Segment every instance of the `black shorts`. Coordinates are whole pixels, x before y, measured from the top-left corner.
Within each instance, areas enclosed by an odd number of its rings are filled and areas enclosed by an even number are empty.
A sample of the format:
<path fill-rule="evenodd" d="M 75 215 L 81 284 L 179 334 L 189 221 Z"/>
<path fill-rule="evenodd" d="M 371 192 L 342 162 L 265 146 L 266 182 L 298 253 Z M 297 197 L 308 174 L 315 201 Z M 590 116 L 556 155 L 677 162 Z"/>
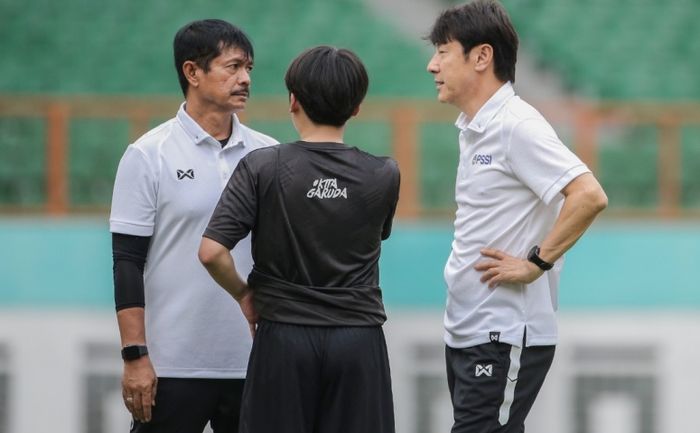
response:
<path fill-rule="evenodd" d="M 382 326 L 366 327 L 325 327 L 293 325 L 267 321 L 261 321 L 256 332 L 251 354 L 241 410 L 240 433 L 394 433 L 394 416 L 389 363 Z"/>
<path fill-rule="evenodd" d="M 555 346 L 547 346 L 517 347 L 502 343 L 492 342 L 472 347 L 457 350 L 446 345 L 446 357 L 448 384 L 454 411 L 454 424 L 451 433 L 524 433 L 524 422 L 544 381 L 553 359 Z"/>
<path fill-rule="evenodd" d="M 245 379 L 194 379 L 172 378 L 158 378 L 156 398 L 156 404 L 153 408 L 152 419 L 149 423 L 142 423 L 134 420 L 131 433 L 202 433 L 208 421 L 214 433 L 238 433 L 241 400 Z"/>

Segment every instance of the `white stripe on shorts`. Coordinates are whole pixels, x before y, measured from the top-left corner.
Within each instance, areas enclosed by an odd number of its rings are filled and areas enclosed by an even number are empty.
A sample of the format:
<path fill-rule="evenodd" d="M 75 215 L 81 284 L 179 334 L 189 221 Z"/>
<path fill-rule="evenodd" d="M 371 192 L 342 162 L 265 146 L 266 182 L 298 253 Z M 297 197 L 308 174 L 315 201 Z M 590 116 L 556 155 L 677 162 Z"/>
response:
<path fill-rule="evenodd" d="M 506 380 L 506 385 L 504 391 L 504 398 L 499 410 L 499 424 L 502 426 L 507 424 L 510 414 L 510 409 L 514 399 L 515 389 L 517 383 L 520 366 L 520 360 L 522 349 L 521 347 L 511 346 L 510 357 L 510 364 Z"/>

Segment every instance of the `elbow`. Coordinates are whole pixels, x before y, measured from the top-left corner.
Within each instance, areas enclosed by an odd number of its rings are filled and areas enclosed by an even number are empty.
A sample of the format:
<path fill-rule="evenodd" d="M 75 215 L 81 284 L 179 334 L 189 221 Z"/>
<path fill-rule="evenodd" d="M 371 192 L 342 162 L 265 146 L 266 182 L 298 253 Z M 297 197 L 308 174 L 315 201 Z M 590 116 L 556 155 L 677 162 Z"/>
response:
<path fill-rule="evenodd" d="M 602 187 L 592 174 L 588 173 L 578 177 L 563 189 L 562 193 L 575 204 L 574 206 L 579 209 L 588 213 L 594 217 L 608 207 L 608 198 Z"/>
<path fill-rule="evenodd" d="M 596 214 L 600 213 L 607 208 L 608 204 L 608 198 L 602 188 L 599 188 L 599 190 L 594 192 L 590 200 L 592 207 Z"/>
<path fill-rule="evenodd" d="M 212 255 L 207 253 L 204 249 L 200 247 L 198 254 L 198 258 L 200 262 L 204 267 L 209 268 L 213 262 L 213 257 Z"/>
<path fill-rule="evenodd" d="M 209 247 L 204 241 L 199 249 L 198 254 L 198 258 L 204 267 L 208 269 L 212 268 L 216 263 L 219 255 L 217 251 L 213 248 Z"/>
<path fill-rule="evenodd" d="M 602 212 L 608 206 L 608 198 L 603 189 L 599 187 L 597 188 L 593 188 L 582 191 L 578 196 L 579 204 L 584 208 L 593 216 L 595 216 Z"/>

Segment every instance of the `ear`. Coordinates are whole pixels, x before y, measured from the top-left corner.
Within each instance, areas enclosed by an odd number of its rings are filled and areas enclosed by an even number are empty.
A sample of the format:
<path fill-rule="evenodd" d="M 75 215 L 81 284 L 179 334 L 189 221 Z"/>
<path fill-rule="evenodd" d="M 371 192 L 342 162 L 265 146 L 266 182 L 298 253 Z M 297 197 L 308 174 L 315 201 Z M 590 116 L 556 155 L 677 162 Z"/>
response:
<path fill-rule="evenodd" d="M 493 62 L 493 47 L 489 44 L 482 44 L 473 48 L 472 53 L 471 53 L 475 58 L 475 70 L 478 72 L 482 72 L 486 71 Z"/>
<path fill-rule="evenodd" d="M 183 63 L 182 68 L 185 77 L 189 83 L 191 87 L 195 87 L 195 88 L 199 86 L 199 78 L 197 75 L 198 70 L 200 69 L 197 64 L 193 61 L 188 60 Z"/>
<path fill-rule="evenodd" d="M 359 114 L 360 110 L 360 105 L 358 105 L 353 111 L 351 115 L 351 117 L 357 116 Z"/>
<path fill-rule="evenodd" d="M 290 103 L 289 112 L 292 113 L 296 113 L 300 110 L 300 106 L 299 102 L 293 93 L 290 93 L 289 96 Z"/>

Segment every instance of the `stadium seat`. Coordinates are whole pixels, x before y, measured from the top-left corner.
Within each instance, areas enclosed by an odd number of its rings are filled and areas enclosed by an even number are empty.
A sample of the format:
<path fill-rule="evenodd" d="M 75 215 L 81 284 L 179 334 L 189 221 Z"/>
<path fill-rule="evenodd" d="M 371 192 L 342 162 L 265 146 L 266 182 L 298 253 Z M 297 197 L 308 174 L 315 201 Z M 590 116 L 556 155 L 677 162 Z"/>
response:
<path fill-rule="evenodd" d="M 112 187 L 118 163 L 128 143 L 128 126 L 125 122 L 101 120 L 75 120 L 71 123 L 70 134 L 69 165 L 69 187 L 72 206 L 96 206 L 109 204 L 111 200 Z"/>
<path fill-rule="evenodd" d="M 14 206 L 35 206 L 42 205 L 46 199 L 45 151 L 44 147 L 45 125 L 41 120 L 25 119 L 1 118 L 0 123 L 0 174 L 0 204 Z"/>
<path fill-rule="evenodd" d="M 604 99 L 700 99 L 700 89 L 697 85 L 697 60 L 700 56 L 700 28 L 695 24 L 700 17 L 700 3 L 688 0 L 656 1 L 626 1 L 606 2 L 599 0 L 583 2 L 572 0 L 520 0 L 507 4 L 522 40 L 527 42 L 541 62 L 564 74 L 564 80 L 575 88 L 582 82 L 585 92 Z M 610 73 L 602 74 L 591 71 L 593 63 L 606 64 Z M 615 78 L 645 75 L 645 77 L 627 81 Z M 654 65 L 663 64 L 663 73 L 657 73 Z"/>
<path fill-rule="evenodd" d="M 608 131 L 603 135 L 600 151 L 600 163 L 598 176 L 601 183 L 609 197 L 611 207 L 634 208 L 650 208 L 656 206 L 659 202 L 658 194 L 657 167 L 658 146 L 655 140 L 656 130 L 652 128 L 637 128 L 633 129 L 616 129 Z"/>
<path fill-rule="evenodd" d="M 420 172 L 421 176 L 420 185 L 421 202 L 427 209 L 451 209 L 455 207 L 454 197 L 456 173 L 459 157 L 459 148 L 457 144 L 457 130 L 453 124 L 442 124 L 432 123 L 423 126 L 420 132 Z"/>
<path fill-rule="evenodd" d="M 173 73 L 171 46 L 173 33 L 186 22 L 204 17 L 220 17 L 241 25 L 252 38 L 256 51 L 253 96 L 284 95 L 283 74 L 292 58 L 305 48 L 322 43 L 352 48 L 363 58 L 371 77 L 369 97 L 434 98 L 434 90 L 424 68 L 431 52 L 427 42 L 403 37 L 380 16 L 375 16 L 364 2 L 353 0 L 305 0 L 302 4 L 285 0 L 201 0 L 195 8 L 183 0 L 154 0 L 147 2 L 106 2 L 34 0 L 30 9 L 20 2 L 1 2 L 0 10 L 4 60 L 0 66 L 0 93 L 71 94 L 180 94 L 180 89 Z M 623 0 L 612 2 L 605 0 L 513 0 L 504 2 L 519 32 L 521 42 L 541 64 L 559 73 L 567 86 L 577 94 L 605 100 L 700 100 L 700 25 L 700 3 L 694 0 Z M 79 119 L 71 128 L 70 187 L 73 204 L 108 205 L 111 178 L 126 141 L 125 127 L 89 126 Z M 656 200 L 654 168 L 636 171 L 624 165 L 641 158 L 644 165 L 654 152 L 636 155 L 635 135 L 622 133 L 601 148 L 602 177 L 611 192 L 611 205 L 652 205 Z M 449 146 L 454 145 L 455 131 L 426 125 L 421 133 L 421 188 L 424 207 L 452 207 L 456 148 L 431 143 L 437 136 Z M 11 161 L 4 158 L 0 166 L 0 195 L 0 204 L 38 202 L 44 200 L 43 162 L 16 181 Z M 389 152 L 387 126 L 365 123 L 351 127 L 347 136 L 362 147 L 382 153 Z M 689 149 L 684 157 L 684 205 L 695 203 L 694 185 L 698 184 L 699 153 Z M 3 150 L 30 136 L 38 143 L 36 151 L 42 153 L 44 135 L 0 123 Z M 278 122 L 260 122 L 258 127 L 284 141 L 295 138 L 292 126 Z M 99 154 L 100 163 L 92 159 Z M 444 4 L 462 3 L 450 0 Z"/>

